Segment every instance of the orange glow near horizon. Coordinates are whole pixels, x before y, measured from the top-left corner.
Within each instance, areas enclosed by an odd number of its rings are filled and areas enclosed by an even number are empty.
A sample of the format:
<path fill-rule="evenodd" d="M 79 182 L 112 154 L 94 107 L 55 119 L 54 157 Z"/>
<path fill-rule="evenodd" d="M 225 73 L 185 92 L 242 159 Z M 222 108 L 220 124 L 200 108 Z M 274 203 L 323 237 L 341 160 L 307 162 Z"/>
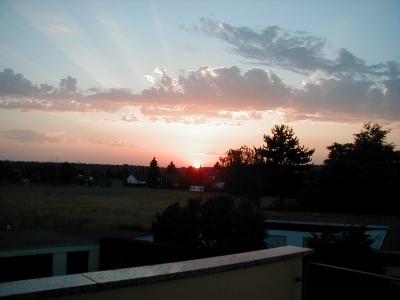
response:
<path fill-rule="evenodd" d="M 200 168 L 201 166 L 201 164 L 197 162 L 195 163 L 194 164 L 194 168 Z"/>

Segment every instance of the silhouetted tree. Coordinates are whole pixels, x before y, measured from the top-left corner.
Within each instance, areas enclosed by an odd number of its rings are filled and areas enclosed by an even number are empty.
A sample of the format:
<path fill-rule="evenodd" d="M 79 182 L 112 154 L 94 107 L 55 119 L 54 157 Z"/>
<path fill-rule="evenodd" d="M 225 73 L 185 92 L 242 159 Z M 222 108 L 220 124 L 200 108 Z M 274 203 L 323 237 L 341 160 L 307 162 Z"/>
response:
<path fill-rule="evenodd" d="M 10 168 L 7 173 L 6 178 L 8 181 L 13 182 L 18 182 L 20 178 L 19 178 L 17 173 L 15 171 Z"/>
<path fill-rule="evenodd" d="M 2 161 L 0 161 L 0 179 L 3 180 L 7 178 L 8 176 L 8 174 L 11 169 L 11 167 L 6 163 Z"/>
<path fill-rule="evenodd" d="M 64 162 L 60 167 L 59 172 L 59 177 L 63 184 L 64 183 L 71 183 L 74 172 L 74 166 L 68 162 Z"/>
<path fill-rule="evenodd" d="M 326 164 L 333 164 L 337 162 L 343 162 L 356 161 L 360 163 L 364 163 L 369 164 L 369 163 L 390 164 L 395 160 L 394 151 L 394 144 L 386 142 L 387 134 L 390 133 L 390 129 L 384 129 L 378 124 L 364 123 L 363 127 L 359 134 L 354 134 L 354 142 L 345 144 L 334 143 L 326 148 L 329 150 L 328 158 L 323 162 Z"/>
<path fill-rule="evenodd" d="M 90 174 L 90 176 L 94 178 L 95 179 L 99 179 L 101 175 L 97 169 L 93 169 Z"/>
<path fill-rule="evenodd" d="M 183 207 L 177 202 L 167 207 L 162 214 L 156 213 L 156 220 L 153 224 L 153 230 L 155 233 L 155 241 L 172 243 L 184 246 L 190 249 L 199 251 L 206 255 L 219 255 L 245 251 L 258 250 L 264 248 L 264 241 L 266 234 L 264 227 L 264 218 L 251 203 L 240 203 L 236 205 L 234 201 L 228 197 L 219 196 L 206 199 L 204 201 L 199 198 L 192 198 L 188 199 L 187 204 Z"/>
<path fill-rule="evenodd" d="M 283 124 L 279 125 L 275 125 L 271 130 L 272 135 L 264 135 L 263 137 L 265 144 L 262 150 L 262 156 L 265 160 L 266 164 L 273 173 L 273 179 L 279 195 L 280 203 L 280 209 L 284 210 L 284 189 L 290 185 L 288 181 L 289 176 L 295 171 L 294 166 L 305 165 L 311 162 L 311 157 L 314 153 L 316 149 L 309 149 L 303 146 L 300 146 L 299 141 L 293 129 L 286 125 Z"/>
<path fill-rule="evenodd" d="M 176 173 L 177 170 L 175 165 L 172 160 L 169 165 L 167 167 L 166 172 L 170 174 Z"/>
<path fill-rule="evenodd" d="M 245 145 L 237 149 L 230 149 L 226 152 L 224 157 L 220 157 L 220 164 L 217 165 L 226 173 L 226 181 L 224 187 L 230 194 L 235 196 L 242 200 L 248 200 L 254 202 L 258 208 L 259 206 L 261 197 L 263 192 L 266 173 L 265 172 L 264 163 L 260 155 L 260 149 L 250 148 Z"/>
<path fill-rule="evenodd" d="M 157 161 L 154 156 L 154 158 L 151 161 L 148 169 L 147 176 L 147 183 L 149 187 L 156 188 L 157 186 L 160 175 L 160 172 L 159 167 Z"/>
<path fill-rule="evenodd" d="M 398 195 L 400 191 L 399 164 L 397 157 L 397 151 L 394 151 L 394 145 L 385 141 L 390 130 L 384 129 L 378 124 L 365 123 L 360 133 L 354 134 L 354 142 L 345 144 L 334 143 L 328 147 L 329 153 L 323 168 L 311 178 L 309 187 L 300 195 L 298 202 L 301 209 L 312 211 L 344 213 L 383 214 L 400 214 Z"/>
<path fill-rule="evenodd" d="M 188 185 L 200 185 L 202 184 L 203 176 L 203 172 L 201 167 L 199 168 L 195 168 L 191 166 L 189 166 L 184 173 L 183 180 L 187 183 L 183 185 L 186 187 Z"/>

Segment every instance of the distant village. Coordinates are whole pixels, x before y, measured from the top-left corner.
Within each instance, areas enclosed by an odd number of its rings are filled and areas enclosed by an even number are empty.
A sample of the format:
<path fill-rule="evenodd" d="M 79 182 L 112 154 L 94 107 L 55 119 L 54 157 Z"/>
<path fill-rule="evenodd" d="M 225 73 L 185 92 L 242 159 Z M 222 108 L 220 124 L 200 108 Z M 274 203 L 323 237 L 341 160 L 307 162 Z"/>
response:
<path fill-rule="evenodd" d="M 61 162 L 34 162 L 12 161 L 0 161 L 0 185 L 8 184 L 26 186 L 61 185 L 65 186 L 96 187 L 112 188 L 113 187 L 148 187 L 148 174 L 149 166 L 130 165 L 126 164 L 121 165 L 95 164 Z M 191 166 L 176 168 L 172 161 L 168 167 L 158 167 L 157 188 L 174 189 L 190 189 L 190 186 L 202 186 L 207 189 L 223 189 L 225 181 L 218 167 L 205 167 L 195 168 Z"/>

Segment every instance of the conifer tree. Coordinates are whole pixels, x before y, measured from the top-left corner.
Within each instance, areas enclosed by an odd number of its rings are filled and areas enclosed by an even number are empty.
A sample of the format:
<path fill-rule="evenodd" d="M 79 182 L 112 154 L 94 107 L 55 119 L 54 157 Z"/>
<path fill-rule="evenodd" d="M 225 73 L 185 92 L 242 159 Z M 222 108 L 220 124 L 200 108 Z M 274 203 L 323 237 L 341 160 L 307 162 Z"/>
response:
<path fill-rule="evenodd" d="M 160 177 L 160 172 L 159 167 L 157 161 L 154 157 L 150 163 L 150 164 L 147 175 L 147 183 L 149 187 L 156 188 L 158 183 L 159 175 Z"/>

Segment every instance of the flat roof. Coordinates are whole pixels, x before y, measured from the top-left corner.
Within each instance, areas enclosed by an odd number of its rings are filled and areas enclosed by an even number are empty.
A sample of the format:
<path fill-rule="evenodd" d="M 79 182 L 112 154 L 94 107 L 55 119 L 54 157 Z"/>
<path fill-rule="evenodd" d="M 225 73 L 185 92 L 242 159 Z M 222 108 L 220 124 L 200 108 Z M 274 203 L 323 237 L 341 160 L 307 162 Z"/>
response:
<path fill-rule="evenodd" d="M 0 230 L 0 252 L 22 250 L 27 250 L 49 248 L 61 248 L 83 246 L 99 245 L 99 239 L 106 237 L 134 238 L 136 237 L 148 235 L 153 233 L 127 230 L 122 229 L 102 228 L 55 228 L 51 229 L 37 229 L 15 230 Z"/>
<path fill-rule="evenodd" d="M 289 220 L 292 222 L 315 222 L 325 224 L 335 224 L 368 225 L 373 224 L 376 226 L 388 226 L 388 228 L 384 239 L 381 244 L 380 251 L 396 252 L 400 253 L 400 216 L 359 215 L 345 214 L 321 213 L 300 212 L 288 211 L 264 211 L 265 218 L 269 221 L 285 221 Z"/>

